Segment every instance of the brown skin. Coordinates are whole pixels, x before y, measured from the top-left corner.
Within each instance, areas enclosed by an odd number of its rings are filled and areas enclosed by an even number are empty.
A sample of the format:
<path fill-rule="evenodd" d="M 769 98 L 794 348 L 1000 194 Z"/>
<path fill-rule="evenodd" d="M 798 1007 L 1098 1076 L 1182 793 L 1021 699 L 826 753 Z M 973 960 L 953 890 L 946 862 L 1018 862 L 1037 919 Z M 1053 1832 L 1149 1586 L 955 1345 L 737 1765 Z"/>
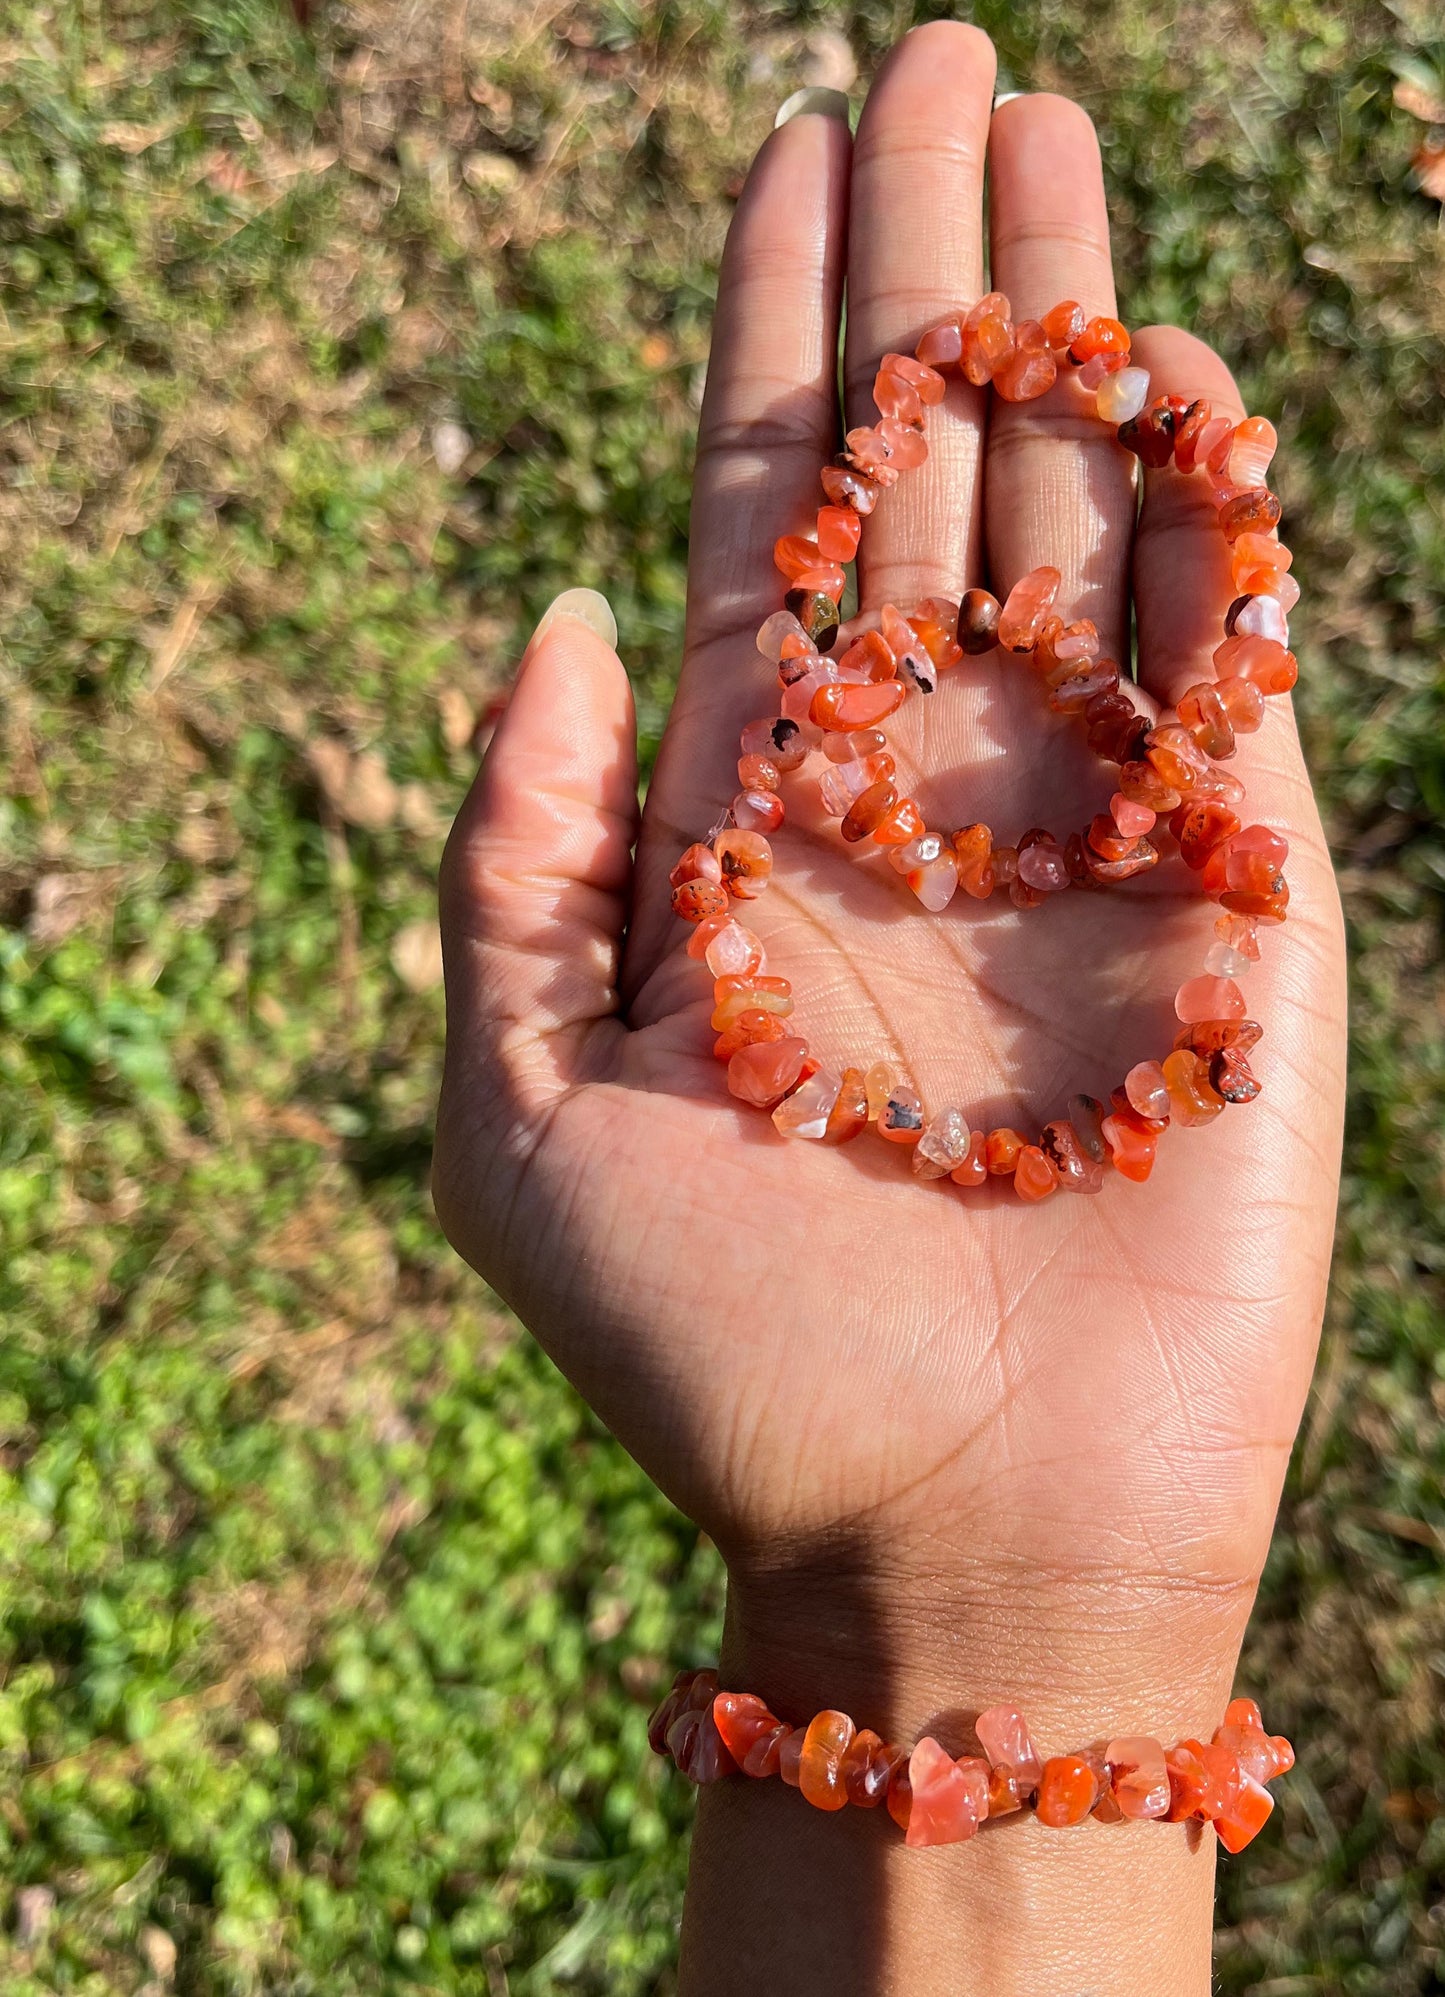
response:
<path fill-rule="evenodd" d="M 1342 1115 L 1345 1005 L 1340 905 L 1287 700 L 1232 764 L 1249 787 L 1248 814 L 1290 837 L 1291 918 L 1246 980 L 1264 1094 L 1203 1130 L 1168 1132 L 1152 1180 L 1023 1209 L 1007 1191 L 923 1186 L 872 1132 L 842 1151 L 778 1139 L 765 1117 L 732 1105 L 710 1052 L 708 983 L 668 912 L 667 869 L 733 792 L 737 731 L 776 700 L 752 634 L 782 596 L 770 544 L 808 523 L 837 427 L 833 360 L 846 270 L 848 422 L 867 421 L 876 358 L 983 288 L 983 165 L 991 173 L 991 277 L 1023 318 L 1071 295 L 1093 312 L 1115 309 L 1099 151 L 1085 114 L 1058 97 L 1022 97 L 991 115 L 993 49 L 977 29 L 943 22 L 910 33 L 874 81 L 855 142 L 839 120 L 804 114 L 767 140 L 740 202 L 726 253 L 697 465 L 687 660 L 639 830 L 629 687 L 613 651 L 569 617 L 529 647 L 515 694 L 451 840 L 441 883 L 450 1027 L 434 1186 L 450 1239 L 514 1308 L 661 1487 L 717 1540 L 731 1574 L 724 1682 L 760 1692 L 794 1721 L 830 1704 L 903 1739 L 931 1726 L 959 1751 L 970 1711 L 1003 1696 L 1023 1704 L 1047 1753 L 1119 1732 L 1207 1732 L 1227 1697 L 1316 1351 L 1332 1233 Z M 682 1944 L 685 1997 L 781 1988 L 800 1993 L 1208 1991 L 1213 1845 L 1181 1828 L 1001 1824 L 968 1846 L 912 1855 L 878 1816 L 819 1817 L 776 1783 L 713 1789 L 701 1803 Z M 941 918 L 917 914 L 892 871 L 861 859 L 793 782 L 772 887 L 746 914 L 796 989 L 801 1030 L 831 1063 L 897 1057 L 930 1105 L 966 1104 L 974 1122 L 1036 1128 L 1079 1088 L 1100 1095 L 1173 1042 L 1172 991 L 1199 967 L 1215 915 L 1174 861 L 1112 893 L 1066 895 L 1030 915 L 960 897 Z M 955 383 L 929 421 L 930 455 L 864 526 L 861 611 L 1059 566 L 1070 614 L 1094 616 L 1109 651 L 1125 657 L 1132 594 L 1143 689 L 1161 705 L 1203 677 L 1233 590 L 1203 482 L 1148 472 L 1137 531 L 1130 463 L 1062 385 L 1034 404 L 1008 408 Z M 934 823 L 988 822 L 1000 837 L 1085 825 L 1112 787 L 1073 723 L 1049 715 L 1026 665 L 985 657 L 892 725 L 901 778 Z M 1188 334 L 1154 327 L 1134 342 L 1154 387 L 1241 409 L 1226 367 Z"/>

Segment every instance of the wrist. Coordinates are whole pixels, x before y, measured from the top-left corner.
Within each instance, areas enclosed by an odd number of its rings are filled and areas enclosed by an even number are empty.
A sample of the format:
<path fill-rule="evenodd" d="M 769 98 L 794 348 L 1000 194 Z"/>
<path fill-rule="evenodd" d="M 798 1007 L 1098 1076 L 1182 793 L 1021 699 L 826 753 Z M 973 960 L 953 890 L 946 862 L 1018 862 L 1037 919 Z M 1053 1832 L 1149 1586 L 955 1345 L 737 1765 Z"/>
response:
<path fill-rule="evenodd" d="M 819 1812 L 781 1783 L 735 1779 L 701 1792 L 684 1931 L 682 1991 L 692 1997 L 774 1988 L 847 1997 L 896 1990 L 931 1997 L 966 1989 L 998 1997 L 1083 1997 L 1109 1989 L 1208 1997 L 1216 1838 L 1192 1824 L 1086 1822 L 1069 1831 L 1051 1830 L 1024 1811 L 962 1844 L 910 1851 L 884 1811 Z M 1058 1754 L 1124 1733 L 1209 1736 L 1222 1716 L 1248 1600 L 1061 1583 L 1009 1590 L 989 1575 L 894 1570 L 883 1584 L 856 1568 L 751 1563 L 732 1572 L 721 1671 L 724 1687 L 761 1694 L 775 1713 L 797 1725 L 831 1706 L 905 1746 L 932 1732 L 952 1754 L 969 1751 L 974 1714 L 1004 1699 L 1023 1708 L 1040 1755 Z M 799 1919 L 810 1903 L 828 1918 Z"/>
<path fill-rule="evenodd" d="M 846 1710 L 859 1723 L 907 1744 L 929 1731 L 960 1753 L 971 1715 L 1004 1699 L 1024 1709 L 1042 1753 L 1063 1752 L 1108 1734 L 1187 1735 L 1213 1731 L 1229 1695 L 1254 1586 L 1146 1585 L 1121 1577 L 1005 1576 L 985 1567 L 932 1569 L 912 1561 L 876 1568 L 809 1560 L 732 1565 L 721 1663 L 724 1686 L 758 1692 L 795 1724 L 826 1705 Z"/>

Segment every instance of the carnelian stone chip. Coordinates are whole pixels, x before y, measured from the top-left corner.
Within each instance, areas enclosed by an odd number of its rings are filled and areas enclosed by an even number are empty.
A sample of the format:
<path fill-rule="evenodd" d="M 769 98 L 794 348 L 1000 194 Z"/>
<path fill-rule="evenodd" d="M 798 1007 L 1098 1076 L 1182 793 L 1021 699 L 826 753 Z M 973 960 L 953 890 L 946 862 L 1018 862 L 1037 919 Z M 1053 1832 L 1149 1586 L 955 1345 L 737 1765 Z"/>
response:
<path fill-rule="evenodd" d="M 1080 1823 L 1090 1813 L 1097 1799 L 1099 1786 L 1094 1770 L 1081 1755 L 1071 1754 L 1051 1758 L 1044 1763 L 1036 1805 L 1036 1813 L 1040 1822 L 1050 1827 L 1061 1828 Z"/>

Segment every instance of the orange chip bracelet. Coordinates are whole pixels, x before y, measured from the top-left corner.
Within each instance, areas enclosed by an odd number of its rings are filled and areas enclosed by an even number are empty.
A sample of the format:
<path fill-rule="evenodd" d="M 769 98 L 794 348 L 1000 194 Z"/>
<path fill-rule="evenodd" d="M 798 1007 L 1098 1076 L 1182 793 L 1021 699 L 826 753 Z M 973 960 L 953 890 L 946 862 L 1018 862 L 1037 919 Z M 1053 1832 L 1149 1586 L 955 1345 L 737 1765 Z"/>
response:
<path fill-rule="evenodd" d="M 1251 1699 L 1234 1699 L 1209 1743 L 1187 1738 L 1169 1749 L 1151 1737 L 1124 1736 L 1075 1752 L 1040 1758 L 1020 1710 L 999 1704 L 978 1715 L 973 1727 L 982 1753 L 955 1757 L 928 1735 L 909 1750 L 887 1742 L 837 1710 L 825 1710 L 799 1728 L 778 1719 L 756 1695 L 721 1691 L 715 1670 L 682 1671 L 649 1722 L 649 1744 L 698 1785 L 738 1774 L 756 1779 L 778 1776 L 820 1811 L 885 1807 L 912 1848 L 970 1839 L 984 1822 L 1030 1808 L 1046 1827 L 1068 1828 L 1090 1817 L 1114 1824 L 1128 1819 L 1211 1823 L 1225 1849 L 1236 1854 L 1253 1840 L 1274 1808 L 1268 1784 L 1295 1764 L 1290 1742 L 1265 1732 L 1259 1707 Z"/>
<path fill-rule="evenodd" d="M 1237 981 L 1260 956 L 1259 930 L 1286 920 L 1285 839 L 1275 828 L 1243 823 L 1244 784 L 1225 767 L 1239 736 L 1260 728 L 1268 696 L 1288 693 L 1298 677 L 1287 620 L 1300 595 L 1277 531 L 1281 504 L 1264 482 L 1278 439 L 1267 419 L 1215 416 L 1206 400 L 1150 393 L 1125 327 L 1066 300 L 1035 321 L 1013 322 L 1008 298 L 993 292 L 924 332 L 913 355 L 885 353 L 873 387 L 879 422 L 848 431 L 845 449 L 820 472 L 824 499 L 810 530 L 782 536 L 773 550 L 787 593 L 757 634 L 758 651 L 777 667 L 778 707 L 741 731 L 737 795 L 705 837 L 686 847 L 670 876 L 674 912 L 694 927 L 686 948 L 715 978 L 714 1048 L 737 1100 L 768 1111 L 782 1135 L 829 1144 L 848 1142 L 866 1128 L 909 1151 L 916 1176 L 972 1190 L 1007 1177 L 1022 1200 L 1101 1192 L 1108 1173 L 1147 1180 L 1165 1130 L 1204 1124 L 1260 1092 L 1248 1056 L 1261 1037 Z M 763 894 L 774 866 L 770 838 L 786 820 L 782 784 L 817 756 L 817 794 L 848 846 L 897 872 L 923 909 L 939 915 L 959 893 L 981 900 L 1004 891 L 1019 910 L 1039 909 L 1058 893 L 1112 891 L 1175 855 L 1220 910 L 1202 967 L 1175 995 L 1180 1030 L 1171 1048 L 1134 1064 L 1106 1104 L 1081 1094 L 1036 1134 L 976 1128 L 959 1106 L 926 1109 L 905 1074 L 889 1060 L 832 1069 L 820 1062 L 793 1021 L 789 981 L 766 973 L 763 945 L 736 907 Z M 903 611 L 891 604 L 839 653 L 840 600 L 868 518 L 902 473 L 927 461 L 926 411 L 943 400 L 950 370 L 1014 403 L 1032 399 L 1071 376 L 1070 393 L 1151 470 L 1204 480 L 1229 551 L 1234 598 L 1223 611 L 1214 680 L 1197 682 L 1151 724 L 1089 619 L 1065 620 L 1059 570 L 1043 566 L 1018 579 L 1002 603 L 982 588 Z M 1088 745 L 1114 773 L 1090 823 L 1061 833 L 1034 825 L 1003 842 L 982 822 L 940 831 L 902 791 L 884 725 L 906 702 L 933 697 L 944 674 L 983 656 L 1036 677 L 1050 710 L 1082 726 Z"/>

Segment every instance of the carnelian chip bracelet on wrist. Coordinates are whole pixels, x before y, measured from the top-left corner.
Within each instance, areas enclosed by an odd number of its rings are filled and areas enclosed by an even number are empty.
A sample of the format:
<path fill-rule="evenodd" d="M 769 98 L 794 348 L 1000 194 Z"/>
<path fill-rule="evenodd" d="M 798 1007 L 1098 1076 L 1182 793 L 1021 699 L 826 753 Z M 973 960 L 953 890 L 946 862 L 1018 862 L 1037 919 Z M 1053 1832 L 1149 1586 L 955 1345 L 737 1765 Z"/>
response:
<path fill-rule="evenodd" d="M 1250 1843 L 1270 1816 L 1274 1803 L 1266 1784 L 1295 1765 L 1288 1740 L 1265 1733 L 1259 1708 L 1251 1699 L 1234 1699 L 1209 1743 L 1187 1738 L 1168 1750 L 1153 1737 L 1119 1737 L 1099 1746 L 1041 1760 L 1020 1710 L 1002 1703 L 980 1714 L 973 1726 L 983 1754 L 953 1758 L 934 1738 L 924 1735 L 910 1751 L 886 1742 L 839 1711 L 821 1711 L 804 1727 L 790 1728 L 755 1695 L 720 1691 L 716 1670 L 682 1671 L 649 1722 L 649 1744 L 698 1785 L 740 1773 L 753 1779 L 777 1775 L 820 1811 L 885 1806 L 911 1848 L 956 1842 L 972 1837 L 982 1823 L 1028 1808 L 1049 1828 L 1071 1827 L 1090 1816 L 1108 1823 L 1128 1819 L 1211 1822 L 1225 1848 L 1235 1854 Z"/>
<path fill-rule="evenodd" d="M 829 1144 L 848 1142 L 872 1122 L 883 1139 L 911 1148 L 915 1174 L 972 1189 L 1006 1174 L 1024 1200 L 1101 1191 L 1107 1169 L 1142 1182 L 1169 1125 L 1198 1126 L 1260 1093 L 1247 1054 L 1261 1037 L 1237 980 L 1260 955 L 1258 929 L 1286 920 L 1285 839 L 1270 828 L 1242 823 L 1243 783 L 1222 765 L 1263 719 L 1266 696 L 1288 693 L 1298 675 L 1286 621 L 1300 594 L 1277 531 L 1281 504 L 1263 483 L 1278 439 L 1267 419 L 1215 417 L 1205 400 L 1149 395 L 1149 374 L 1130 364 L 1130 336 L 1122 325 L 1065 300 L 1037 321 L 1012 322 L 1008 298 L 993 292 L 925 332 L 913 356 L 885 353 L 873 387 L 879 423 L 848 432 L 845 450 L 820 472 L 824 498 L 811 533 L 783 536 L 774 561 L 788 583 L 784 607 L 761 625 L 757 649 L 778 667 L 779 709 L 742 730 L 737 796 L 705 839 L 686 848 L 671 875 L 673 911 L 694 926 L 686 948 L 714 975 L 713 1044 L 735 1098 L 769 1111 L 780 1133 Z M 767 972 L 762 942 L 734 911 L 765 890 L 774 865 L 768 837 L 786 818 L 780 786 L 817 750 L 824 760 L 817 791 L 848 844 L 888 860 L 927 911 L 941 913 L 959 890 L 981 900 L 1002 889 L 1025 911 L 1066 890 L 1101 891 L 1153 868 L 1172 847 L 1221 911 L 1201 972 L 1180 986 L 1174 1006 L 1182 1027 L 1171 1051 L 1133 1066 L 1106 1106 L 1081 1094 L 1031 1142 L 1014 1128 L 974 1129 L 956 1106 L 926 1114 L 917 1094 L 892 1062 L 828 1070 L 791 1026 L 791 984 Z M 1042 566 L 1019 579 L 1003 603 L 977 588 L 957 602 L 932 597 L 906 615 L 893 605 L 835 658 L 840 599 L 868 517 L 901 473 L 926 461 L 925 410 L 943 400 L 947 368 L 1015 403 L 1041 396 L 1066 369 L 1094 412 L 1148 468 L 1205 478 L 1231 558 L 1234 592 L 1213 659 L 1218 678 L 1193 685 L 1153 725 L 1136 708 L 1093 623 L 1057 612 L 1061 572 Z M 947 834 L 929 828 L 916 801 L 901 794 L 883 725 L 908 699 L 930 696 L 949 668 L 996 650 L 1033 668 L 1054 712 L 1079 719 L 1090 748 L 1116 771 L 1106 809 L 1063 837 L 1034 826 L 1006 845 L 978 822 Z"/>

